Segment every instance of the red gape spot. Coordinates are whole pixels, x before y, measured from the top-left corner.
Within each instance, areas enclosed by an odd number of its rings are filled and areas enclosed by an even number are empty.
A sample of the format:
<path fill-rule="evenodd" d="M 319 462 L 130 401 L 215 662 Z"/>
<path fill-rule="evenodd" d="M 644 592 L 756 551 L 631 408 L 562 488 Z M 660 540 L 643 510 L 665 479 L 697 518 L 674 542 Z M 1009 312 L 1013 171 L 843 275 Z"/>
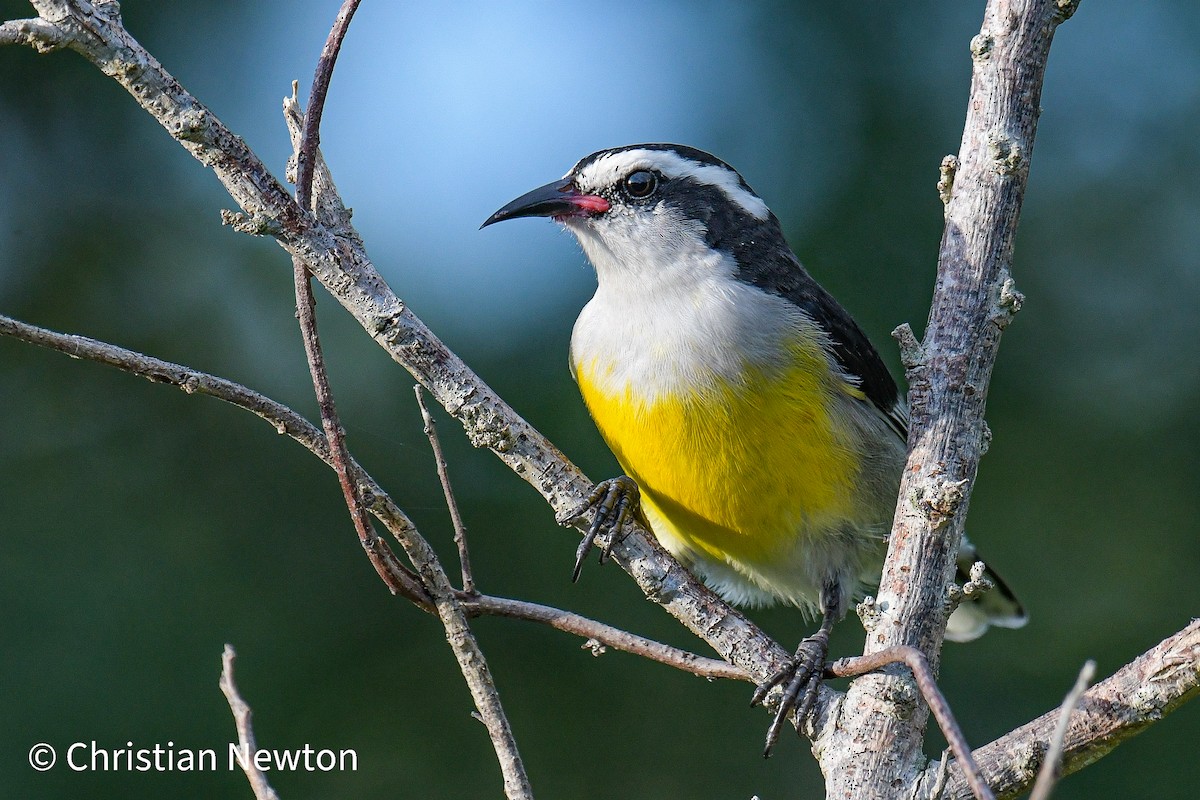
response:
<path fill-rule="evenodd" d="M 571 202 L 580 209 L 592 213 L 602 213 L 608 211 L 611 206 L 608 200 L 600 196 L 584 194 L 571 198 Z"/>

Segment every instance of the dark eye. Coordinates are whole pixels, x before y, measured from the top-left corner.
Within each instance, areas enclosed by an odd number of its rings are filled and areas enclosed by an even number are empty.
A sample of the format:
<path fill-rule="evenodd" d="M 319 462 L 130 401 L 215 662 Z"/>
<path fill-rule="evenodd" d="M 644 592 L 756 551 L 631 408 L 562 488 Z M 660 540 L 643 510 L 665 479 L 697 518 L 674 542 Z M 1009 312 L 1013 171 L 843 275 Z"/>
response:
<path fill-rule="evenodd" d="M 654 193 L 658 184 L 658 178 L 655 173 L 647 170 L 638 170 L 627 176 L 624 180 L 624 187 L 630 197 L 639 199 L 648 197 Z"/>

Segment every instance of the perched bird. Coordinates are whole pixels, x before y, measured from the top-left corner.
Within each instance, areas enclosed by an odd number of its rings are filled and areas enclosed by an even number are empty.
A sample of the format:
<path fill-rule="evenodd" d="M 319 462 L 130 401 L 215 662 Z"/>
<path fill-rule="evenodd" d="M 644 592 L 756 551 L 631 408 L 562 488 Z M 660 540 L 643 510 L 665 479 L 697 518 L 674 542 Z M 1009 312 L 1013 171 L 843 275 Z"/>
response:
<path fill-rule="evenodd" d="M 520 217 L 552 217 L 576 236 L 597 274 L 598 288 L 575 322 L 570 349 L 571 370 L 598 429 L 628 476 L 599 484 L 590 501 L 601 508 L 588 541 L 638 500 L 651 531 L 667 550 L 728 601 L 741 605 L 789 604 L 822 618 L 819 631 L 800 644 L 791 668 L 755 692 L 759 701 L 774 684 L 784 685 L 784 698 L 768 736 L 767 753 L 794 704 L 803 716 L 812 707 L 827 655 L 829 631 L 857 596 L 878 583 L 905 457 L 908 415 L 906 402 L 874 347 L 847 312 L 807 273 L 789 247 L 776 217 L 733 168 L 708 153 L 686 146 L 656 143 L 601 150 L 582 159 L 561 179 L 523 195 L 494 213 L 483 225 Z M 990 624 L 1016 628 L 1026 620 L 1021 606 L 998 578 L 988 575 L 998 589 L 959 606 L 949 619 L 948 639 L 976 639 Z M 965 542 L 958 563 L 964 574 L 976 557 Z"/>

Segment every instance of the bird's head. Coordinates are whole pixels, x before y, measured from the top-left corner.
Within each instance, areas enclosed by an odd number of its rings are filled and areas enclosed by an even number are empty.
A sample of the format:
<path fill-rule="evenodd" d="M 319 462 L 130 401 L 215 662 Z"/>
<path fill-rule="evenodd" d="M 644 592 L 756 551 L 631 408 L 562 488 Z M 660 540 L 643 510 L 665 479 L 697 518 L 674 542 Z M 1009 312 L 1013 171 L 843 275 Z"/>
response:
<path fill-rule="evenodd" d="M 580 160 L 563 178 L 522 195 L 493 214 L 482 226 L 520 217 L 550 217 L 565 225 L 579 240 L 604 282 L 606 274 L 668 277 L 677 268 L 691 271 L 734 267 L 739 252 L 747 246 L 783 243 L 778 223 L 765 204 L 732 167 L 708 153 L 686 146 L 670 144 L 639 144 L 599 151 Z"/>

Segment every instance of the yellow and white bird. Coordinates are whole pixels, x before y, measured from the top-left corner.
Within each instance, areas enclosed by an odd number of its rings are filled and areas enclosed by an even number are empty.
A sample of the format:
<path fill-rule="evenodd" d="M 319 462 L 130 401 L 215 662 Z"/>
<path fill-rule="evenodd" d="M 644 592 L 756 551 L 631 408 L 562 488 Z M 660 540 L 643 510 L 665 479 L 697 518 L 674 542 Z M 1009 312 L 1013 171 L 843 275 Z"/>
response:
<path fill-rule="evenodd" d="M 797 652 L 777 721 L 799 700 L 802 715 L 812 703 L 827 653 L 829 630 L 866 587 L 877 585 L 905 458 L 907 405 L 878 353 L 848 313 L 806 272 L 786 242 L 777 219 L 734 169 L 706 152 L 675 144 L 638 144 L 599 151 L 582 159 L 562 179 L 525 194 L 499 210 L 483 224 L 530 216 L 551 217 L 575 234 L 598 276 L 598 289 L 577 318 L 571 341 L 571 367 L 587 408 L 618 461 L 640 491 L 640 505 L 654 535 L 672 554 L 730 602 L 749 606 L 785 602 L 822 617 L 822 626 Z M 959 607 L 949 619 L 947 638 L 969 641 L 991 624 L 1015 628 L 1026 621 L 1023 610 L 1001 581 L 989 575 L 1000 589 Z M 593 497 L 623 504 L 630 482 L 603 483 Z M 974 549 L 965 543 L 958 561 L 963 572 L 975 561 Z"/>

